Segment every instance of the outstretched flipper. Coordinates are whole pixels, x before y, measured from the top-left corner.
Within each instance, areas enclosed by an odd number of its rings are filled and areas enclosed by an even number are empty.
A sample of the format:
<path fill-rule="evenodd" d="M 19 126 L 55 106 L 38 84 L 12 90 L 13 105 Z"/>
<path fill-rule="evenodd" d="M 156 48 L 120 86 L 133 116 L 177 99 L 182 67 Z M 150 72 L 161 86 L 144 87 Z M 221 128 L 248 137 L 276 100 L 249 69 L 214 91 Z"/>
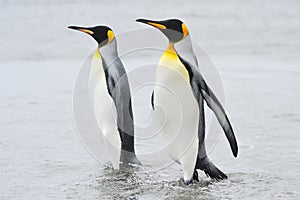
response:
<path fill-rule="evenodd" d="M 187 62 L 179 56 L 180 61 L 183 63 L 188 71 L 190 78 L 190 83 L 192 87 L 193 92 L 197 100 L 200 91 L 201 96 L 202 95 L 210 109 L 213 111 L 217 118 L 224 131 L 225 134 L 230 144 L 233 155 L 236 157 L 238 153 L 238 148 L 236 139 L 234 134 L 233 129 L 227 116 L 224 109 L 219 101 L 210 88 L 209 88 L 204 79 L 196 67 Z"/>
<path fill-rule="evenodd" d="M 200 91 L 206 102 L 208 106 L 215 114 L 219 123 L 222 127 L 225 134 L 230 144 L 233 155 L 236 157 L 238 153 L 238 148 L 236 139 L 234 134 L 233 129 L 227 116 L 224 109 L 219 101 L 212 91 L 208 86 L 203 78 L 199 72 L 199 74 L 200 78 L 198 84 Z"/>

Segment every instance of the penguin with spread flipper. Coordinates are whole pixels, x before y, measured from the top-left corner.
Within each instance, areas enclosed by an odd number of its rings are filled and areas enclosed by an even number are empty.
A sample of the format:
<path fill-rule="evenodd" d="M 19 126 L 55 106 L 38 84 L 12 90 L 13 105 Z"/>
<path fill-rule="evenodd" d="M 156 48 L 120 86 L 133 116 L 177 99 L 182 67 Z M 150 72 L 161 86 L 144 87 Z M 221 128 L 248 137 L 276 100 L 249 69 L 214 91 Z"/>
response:
<path fill-rule="evenodd" d="M 223 107 L 212 91 L 206 83 L 199 70 L 197 60 L 193 52 L 188 29 L 186 25 L 181 21 L 177 19 L 171 19 L 159 21 L 144 19 L 137 19 L 136 21 L 150 25 L 158 29 L 168 38 L 169 42 L 168 46 L 161 58 L 156 71 L 156 76 L 155 78 L 156 84 L 151 98 L 153 110 L 157 106 L 161 106 L 164 110 L 166 114 L 166 120 L 162 132 L 162 141 L 166 148 L 168 155 L 176 162 L 181 165 L 184 173 L 184 180 L 187 185 L 194 180 L 198 181 L 198 174 L 196 169 L 203 170 L 207 176 L 218 180 L 227 178 L 228 177 L 210 161 L 207 155 L 205 147 L 205 128 L 204 105 L 204 99 L 208 106 L 214 113 L 223 129 L 231 147 L 232 152 L 235 158 L 238 153 L 238 145 L 232 127 Z M 183 50 L 178 47 L 184 46 Z M 176 98 L 177 103 L 174 100 L 174 95 Z M 165 92 L 167 87 L 169 92 Z M 177 125 L 180 121 L 180 126 Z"/>

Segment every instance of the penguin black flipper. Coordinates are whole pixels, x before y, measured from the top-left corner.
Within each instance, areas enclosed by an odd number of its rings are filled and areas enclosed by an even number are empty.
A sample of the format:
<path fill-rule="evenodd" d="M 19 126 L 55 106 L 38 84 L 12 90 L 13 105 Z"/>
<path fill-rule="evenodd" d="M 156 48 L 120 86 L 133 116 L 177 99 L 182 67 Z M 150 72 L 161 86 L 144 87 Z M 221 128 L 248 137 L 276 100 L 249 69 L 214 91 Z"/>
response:
<path fill-rule="evenodd" d="M 141 165 L 141 163 L 138 159 L 135 153 L 134 142 L 134 121 L 133 117 L 131 96 L 127 74 L 121 61 L 119 58 L 115 58 L 111 64 L 107 64 L 103 57 L 102 61 L 104 69 L 106 76 L 107 87 L 108 91 L 112 98 L 116 107 L 117 115 L 117 119 L 118 131 L 120 136 L 121 142 L 121 151 L 120 160 L 122 164 L 119 166 L 126 167 L 129 163 L 134 164 Z"/>
<path fill-rule="evenodd" d="M 199 76 L 200 78 L 198 84 L 200 90 L 208 106 L 215 114 L 218 120 L 220 125 L 221 125 L 226 136 L 230 144 L 232 152 L 235 158 L 236 157 L 237 157 L 238 152 L 238 148 L 236 139 L 234 134 L 233 129 L 225 111 L 221 104 L 215 95 L 212 91 L 208 86 L 203 78 L 199 72 Z"/>
<path fill-rule="evenodd" d="M 219 123 L 222 127 L 225 134 L 230 144 L 231 149 L 234 156 L 235 157 L 237 156 L 238 152 L 238 148 L 236 139 L 231 125 L 229 120 L 223 107 L 215 95 L 210 88 L 209 88 L 204 79 L 196 67 L 195 67 L 183 59 L 178 55 L 180 60 L 185 66 L 188 71 L 190 78 L 190 83 L 192 87 L 193 92 L 197 100 L 198 94 L 199 96 L 199 91 L 205 100 L 209 108 L 213 111 L 216 116 Z"/>

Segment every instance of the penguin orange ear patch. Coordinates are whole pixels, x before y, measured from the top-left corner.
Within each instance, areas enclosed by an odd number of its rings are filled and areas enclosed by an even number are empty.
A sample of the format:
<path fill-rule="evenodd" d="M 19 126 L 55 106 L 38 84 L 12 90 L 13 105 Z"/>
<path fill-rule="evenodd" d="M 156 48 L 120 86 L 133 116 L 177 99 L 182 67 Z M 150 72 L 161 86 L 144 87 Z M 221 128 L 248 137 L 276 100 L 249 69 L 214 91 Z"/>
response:
<path fill-rule="evenodd" d="M 182 24 L 182 30 L 184 37 L 188 35 L 189 33 L 189 32 L 186 25 L 183 23 Z"/>
<path fill-rule="evenodd" d="M 113 40 L 115 36 L 114 35 L 113 31 L 109 30 L 108 30 L 107 34 L 108 40 L 108 44 Z"/>

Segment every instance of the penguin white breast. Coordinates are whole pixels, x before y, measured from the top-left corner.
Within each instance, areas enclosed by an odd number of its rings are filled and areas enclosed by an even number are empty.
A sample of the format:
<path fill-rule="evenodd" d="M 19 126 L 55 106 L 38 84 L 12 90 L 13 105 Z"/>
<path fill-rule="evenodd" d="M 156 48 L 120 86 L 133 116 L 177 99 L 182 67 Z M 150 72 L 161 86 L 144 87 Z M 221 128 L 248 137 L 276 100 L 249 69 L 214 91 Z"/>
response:
<path fill-rule="evenodd" d="M 160 115 L 160 121 L 163 122 L 161 134 L 163 144 L 169 155 L 172 159 L 178 161 L 182 164 L 183 160 L 190 162 L 191 166 L 195 164 L 198 150 L 198 131 L 199 111 L 198 104 L 194 96 L 190 85 L 188 72 L 185 67 L 180 61 L 176 53 L 171 51 L 167 50 L 163 55 L 159 63 L 156 73 L 156 84 L 154 92 L 154 104 L 156 110 L 160 108 L 164 111 Z"/>
<path fill-rule="evenodd" d="M 104 143 L 107 150 L 111 155 L 109 155 L 111 161 L 115 169 L 119 169 L 119 160 L 120 156 L 121 142 L 118 130 L 117 121 L 117 114 L 115 105 L 113 100 L 108 91 L 105 74 L 103 69 L 102 60 L 100 55 L 98 51 L 94 55 L 92 62 L 90 77 L 90 80 L 92 80 L 91 77 L 97 77 L 89 84 L 95 84 L 94 97 L 94 110 L 97 121 L 103 135 Z"/>

